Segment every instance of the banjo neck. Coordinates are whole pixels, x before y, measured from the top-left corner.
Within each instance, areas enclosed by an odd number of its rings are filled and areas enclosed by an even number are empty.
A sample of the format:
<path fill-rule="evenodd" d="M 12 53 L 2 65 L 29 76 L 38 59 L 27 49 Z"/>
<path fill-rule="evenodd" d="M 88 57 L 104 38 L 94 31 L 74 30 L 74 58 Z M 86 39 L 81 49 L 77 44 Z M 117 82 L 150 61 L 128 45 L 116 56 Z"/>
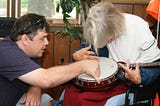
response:
<path fill-rule="evenodd" d="M 151 68 L 156 67 L 160 67 L 160 62 L 152 62 L 148 63 L 140 63 L 140 67 L 150 67 Z M 136 64 L 132 64 L 129 66 L 133 67 L 136 67 Z"/>

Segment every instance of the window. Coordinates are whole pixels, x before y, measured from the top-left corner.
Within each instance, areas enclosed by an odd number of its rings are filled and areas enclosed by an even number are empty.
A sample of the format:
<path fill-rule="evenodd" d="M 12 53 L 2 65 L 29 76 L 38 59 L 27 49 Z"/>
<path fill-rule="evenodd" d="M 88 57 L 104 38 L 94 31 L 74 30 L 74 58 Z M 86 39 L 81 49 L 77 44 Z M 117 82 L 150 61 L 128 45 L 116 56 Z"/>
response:
<path fill-rule="evenodd" d="M 5 0 L 1 0 L 0 3 L 0 9 L 1 13 L 0 11 L 0 16 L 3 17 L 7 16 L 7 1 Z"/>
<path fill-rule="evenodd" d="M 20 10 L 21 13 L 19 14 L 24 15 L 26 12 L 27 14 L 28 8 L 28 0 L 21 0 L 21 12 Z"/>
<path fill-rule="evenodd" d="M 61 13 L 62 12 L 61 8 L 59 13 L 57 12 L 56 11 L 56 9 L 55 9 L 54 13 L 55 12 L 55 14 L 53 16 L 53 18 L 58 19 L 62 19 L 62 17 L 63 17 Z M 70 13 L 71 19 L 75 19 L 76 17 L 76 9 L 75 9 Z M 57 5 L 60 1 L 61 0 L 54 0 L 55 7 L 56 8 L 56 7 Z"/>
<path fill-rule="evenodd" d="M 56 7 L 59 1 L 60 3 L 60 0 L 1 0 L 0 3 L 0 17 L 7 17 L 5 16 L 12 17 L 18 17 L 26 13 L 36 13 L 42 15 L 43 15 L 49 20 L 54 20 L 51 22 L 56 23 L 62 23 L 62 19 L 63 17 L 61 13 L 61 9 L 59 13 L 57 12 L 56 11 Z M 78 23 L 77 16 L 75 8 L 71 13 L 70 16 L 71 14 L 71 20 L 72 18 L 71 22 L 75 24 L 77 24 Z"/>

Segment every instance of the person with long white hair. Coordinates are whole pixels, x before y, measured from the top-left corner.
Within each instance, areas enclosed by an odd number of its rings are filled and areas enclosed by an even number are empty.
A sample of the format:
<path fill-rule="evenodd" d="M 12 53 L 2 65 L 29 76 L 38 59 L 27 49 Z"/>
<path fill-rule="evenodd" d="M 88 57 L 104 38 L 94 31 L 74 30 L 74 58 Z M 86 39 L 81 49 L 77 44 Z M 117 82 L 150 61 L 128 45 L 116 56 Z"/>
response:
<path fill-rule="evenodd" d="M 124 74 L 125 79 L 127 79 L 127 85 L 126 82 L 121 80 L 117 80 L 116 86 L 110 88 L 104 91 L 97 91 L 93 92 L 82 90 L 77 87 L 73 85 L 65 89 L 64 100 L 62 106 L 105 106 L 124 106 L 125 102 L 125 94 L 131 84 L 128 81 L 137 84 L 147 85 L 153 82 L 160 74 L 159 67 L 150 68 L 142 67 L 140 63 L 152 63 L 156 61 L 160 61 L 160 50 L 157 46 L 157 41 L 152 34 L 150 30 L 147 22 L 138 16 L 131 14 L 123 13 L 111 3 L 109 2 L 100 2 L 90 8 L 89 12 L 84 28 L 84 33 L 83 33 L 85 41 L 81 44 L 81 49 L 74 52 L 73 57 L 74 61 L 81 61 L 87 59 L 93 59 L 99 57 L 105 57 L 110 58 L 117 62 L 119 67 L 123 69 L 125 73 Z M 131 67 L 131 64 L 135 64 L 135 67 Z M 126 63 L 125 65 L 118 62 L 122 62 Z M 112 71 L 111 69 L 107 71 Z"/>

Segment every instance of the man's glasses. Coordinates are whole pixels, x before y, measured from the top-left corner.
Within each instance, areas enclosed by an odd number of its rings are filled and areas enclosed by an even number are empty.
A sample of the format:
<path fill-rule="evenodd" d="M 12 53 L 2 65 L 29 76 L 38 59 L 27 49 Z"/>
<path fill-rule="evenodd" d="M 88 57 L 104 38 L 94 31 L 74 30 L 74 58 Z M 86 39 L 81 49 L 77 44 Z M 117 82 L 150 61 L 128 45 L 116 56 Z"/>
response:
<path fill-rule="evenodd" d="M 29 27 L 24 27 L 23 30 L 19 31 L 19 34 L 28 34 L 32 32 L 27 30 L 29 29 L 35 25 L 36 25 L 40 28 L 43 28 L 45 23 L 44 20 L 40 19 L 38 20 L 34 23 L 28 26 Z"/>

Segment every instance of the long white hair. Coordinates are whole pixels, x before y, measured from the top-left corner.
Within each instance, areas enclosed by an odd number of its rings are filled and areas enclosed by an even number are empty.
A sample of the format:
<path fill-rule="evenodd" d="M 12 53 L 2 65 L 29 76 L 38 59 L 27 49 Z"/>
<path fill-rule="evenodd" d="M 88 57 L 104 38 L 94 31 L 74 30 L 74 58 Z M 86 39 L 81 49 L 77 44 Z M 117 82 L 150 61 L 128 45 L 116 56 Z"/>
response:
<path fill-rule="evenodd" d="M 112 3 L 108 2 L 100 2 L 90 8 L 88 16 L 85 24 L 84 27 L 83 32 L 84 30 L 84 39 L 86 39 L 94 46 L 96 53 L 99 47 L 100 48 L 101 48 L 107 44 L 107 40 L 110 36 L 114 36 L 114 38 L 118 38 L 123 31 L 124 29 L 124 17 L 122 13 L 117 9 L 116 9 Z"/>

